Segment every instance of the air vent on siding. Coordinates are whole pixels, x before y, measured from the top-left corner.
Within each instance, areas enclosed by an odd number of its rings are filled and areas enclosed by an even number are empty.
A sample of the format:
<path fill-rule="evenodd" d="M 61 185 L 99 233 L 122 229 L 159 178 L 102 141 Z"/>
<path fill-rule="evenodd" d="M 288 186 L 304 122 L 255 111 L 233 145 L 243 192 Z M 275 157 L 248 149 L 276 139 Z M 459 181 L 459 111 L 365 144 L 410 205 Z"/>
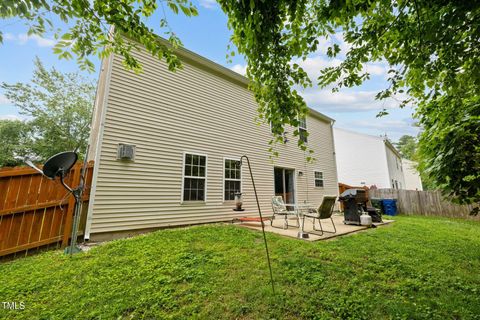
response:
<path fill-rule="evenodd" d="M 119 144 L 118 146 L 117 155 L 117 159 L 120 160 L 129 161 L 133 161 L 135 157 L 135 145 L 123 144 Z"/>

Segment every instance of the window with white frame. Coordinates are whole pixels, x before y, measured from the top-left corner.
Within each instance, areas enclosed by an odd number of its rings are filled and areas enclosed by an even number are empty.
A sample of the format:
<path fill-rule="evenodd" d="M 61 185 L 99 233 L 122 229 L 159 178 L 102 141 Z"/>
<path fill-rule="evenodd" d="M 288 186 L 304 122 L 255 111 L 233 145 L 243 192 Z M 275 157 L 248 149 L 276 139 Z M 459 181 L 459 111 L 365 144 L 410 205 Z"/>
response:
<path fill-rule="evenodd" d="M 224 161 L 224 200 L 226 201 L 235 199 L 235 193 L 241 192 L 241 169 L 239 160 L 229 159 L 225 158 Z"/>
<path fill-rule="evenodd" d="M 308 135 L 307 128 L 307 124 L 306 117 L 303 117 L 299 118 L 299 127 L 298 125 L 299 133 L 299 139 L 305 143 L 309 142 L 308 141 L 307 137 Z"/>
<path fill-rule="evenodd" d="M 315 187 L 324 187 L 324 179 L 323 172 L 319 171 L 314 171 L 314 181 Z"/>
<path fill-rule="evenodd" d="M 187 153 L 184 156 L 184 167 L 183 190 L 183 201 L 205 201 L 206 195 L 206 165 L 207 157 L 203 155 L 199 155 Z"/>
<path fill-rule="evenodd" d="M 286 143 L 288 142 L 288 140 L 287 136 L 288 132 L 284 131 L 280 131 L 280 133 L 283 137 L 283 142 Z M 272 134 L 275 134 L 275 132 L 271 121 L 270 124 L 270 130 Z"/>

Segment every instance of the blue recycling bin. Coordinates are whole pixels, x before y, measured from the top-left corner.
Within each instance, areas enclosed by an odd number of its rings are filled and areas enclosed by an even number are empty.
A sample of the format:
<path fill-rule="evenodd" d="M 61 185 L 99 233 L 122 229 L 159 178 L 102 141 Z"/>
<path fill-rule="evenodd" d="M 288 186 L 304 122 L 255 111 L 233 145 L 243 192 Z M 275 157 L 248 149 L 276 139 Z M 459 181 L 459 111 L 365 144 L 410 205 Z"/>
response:
<path fill-rule="evenodd" d="M 384 214 L 388 215 L 393 216 L 397 215 L 398 211 L 397 210 L 396 201 L 398 200 L 394 199 L 383 199 L 382 201 L 382 205 Z"/>

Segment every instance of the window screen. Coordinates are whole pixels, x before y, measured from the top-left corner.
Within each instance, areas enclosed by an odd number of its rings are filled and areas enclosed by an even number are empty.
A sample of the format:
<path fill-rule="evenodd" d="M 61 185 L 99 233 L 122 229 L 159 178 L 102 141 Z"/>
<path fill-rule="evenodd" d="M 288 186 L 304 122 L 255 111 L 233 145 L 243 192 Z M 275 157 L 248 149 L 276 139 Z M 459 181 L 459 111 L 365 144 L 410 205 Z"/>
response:
<path fill-rule="evenodd" d="M 191 154 L 185 154 L 184 176 L 183 195 L 183 201 L 205 201 L 206 173 L 206 156 Z"/>
<path fill-rule="evenodd" d="M 315 178 L 314 176 L 315 183 L 315 187 L 323 187 L 324 185 L 324 183 L 323 172 L 317 171 L 314 172 Z"/>
<path fill-rule="evenodd" d="M 234 200 L 235 193 L 241 192 L 241 174 L 240 161 L 236 160 L 229 159 L 225 159 L 224 162 L 224 200 L 226 201 L 230 200 Z"/>

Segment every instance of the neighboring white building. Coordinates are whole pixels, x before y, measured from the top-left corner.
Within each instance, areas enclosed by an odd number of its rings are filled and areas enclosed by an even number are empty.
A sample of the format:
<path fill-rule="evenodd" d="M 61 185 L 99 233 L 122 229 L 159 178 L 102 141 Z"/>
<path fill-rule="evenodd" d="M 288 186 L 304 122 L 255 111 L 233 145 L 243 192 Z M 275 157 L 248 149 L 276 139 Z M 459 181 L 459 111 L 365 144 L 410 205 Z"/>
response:
<path fill-rule="evenodd" d="M 244 216 L 259 216 L 247 166 L 237 167 L 241 155 L 249 155 L 262 210 L 265 215 L 271 214 L 271 197 L 277 195 L 282 195 L 287 203 L 309 203 L 320 205 L 323 195 L 338 195 L 338 186 L 332 130 L 333 119 L 311 109 L 301 129 L 309 131 L 307 146 L 315 151 L 316 163 L 307 163 L 304 152 L 298 148 L 296 139 L 291 134 L 296 128 L 287 128 L 287 144 L 276 146 L 281 156 L 272 162 L 268 150 L 271 130 L 268 124 L 257 125 L 257 105 L 245 77 L 185 49 L 178 49 L 177 53 L 183 63 L 183 69 L 171 73 L 165 63 L 143 51 L 133 53 L 143 66 L 143 72 L 139 74 L 125 69 L 120 56 L 112 55 L 103 61 L 97 92 L 90 142 L 90 159 L 95 160 L 95 166 L 86 226 L 86 238 L 95 240 L 127 235 L 133 232 L 163 227 L 225 221 Z M 118 159 L 123 144 L 135 146 L 135 156 L 131 162 Z M 233 212 L 235 191 L 243 191 L 245 212 Z"/>
<path fill-rule="evenodd" d="M 404 174 L 405 184 L 405 188 L 408 190 L 417 190 L 421 191 L 423 190 L 422 183 L 420 176 L 416 168 L 416 163 L 412 161 L 406 159 L 402 159 Z"/>
<path fill-rule="evenodd" d="M 374 136 L 337 128 L 334 128 L 334 136 L 338 176 L 339 182 L 355 186 L 370 186 L 374 185 L 378 188 L 386 188 L 405 189 L 406 185 L 405 182 L 401 156 L 387 138 Z"/>

